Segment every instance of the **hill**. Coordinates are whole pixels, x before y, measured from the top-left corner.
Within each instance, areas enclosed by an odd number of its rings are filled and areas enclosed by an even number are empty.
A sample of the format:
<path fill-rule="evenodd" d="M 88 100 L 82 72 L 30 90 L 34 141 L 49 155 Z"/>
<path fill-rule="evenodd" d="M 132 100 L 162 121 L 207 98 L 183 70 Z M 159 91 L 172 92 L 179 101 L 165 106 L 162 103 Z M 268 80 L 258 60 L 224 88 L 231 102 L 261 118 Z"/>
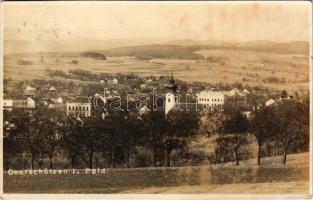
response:
<path fill-rule="evenodd" d="M 172 59 L 190 59 L 194 60 L 199 59 L 204 59 L 204 57 L 200 55 L 192 53 L 194 52 L 202 49 L 204 47 L 200 46 L 190 46 L 170 45 L 166 45 L 156 44 L 154 45 L 149 45 L 135 46 L 116 48 L 103 51 L 106 56 L 134 56 L 140 60 L 141 59 L 163 58 Z"/>
<path fill-rule="evenodd" d="M 219 49 L 228 50 L 226 49 L 233 50 L 240 50 L 253 51 L 270 53 L 291 54 L 298 54 L 309 55 L 309 42 L 301 41 L 296 41 L 284 43 L 279 43 L 267 40 L 259 40 L 244 42 L 233 43 L 220 41 L 221 40 L 212 40 L 198 41 L 187 39 L 185 40 L 178 40 L 170 41 L 163 44 L 167 45 L 171 45 L 190 46 L 197 47 L 203 50 L 212 50 Z"/>

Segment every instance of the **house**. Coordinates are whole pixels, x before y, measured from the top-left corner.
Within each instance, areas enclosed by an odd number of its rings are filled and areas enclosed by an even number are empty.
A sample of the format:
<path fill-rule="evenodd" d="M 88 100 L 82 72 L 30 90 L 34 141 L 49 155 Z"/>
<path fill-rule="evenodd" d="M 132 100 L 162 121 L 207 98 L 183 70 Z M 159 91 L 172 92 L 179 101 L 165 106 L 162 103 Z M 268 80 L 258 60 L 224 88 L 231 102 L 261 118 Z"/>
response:
<path fill-rule="evenodd" d="M 63 103 L 63 98 L 61 97 L 57 97 L 59 98 L 53 98 L 50 100 L 54 103 L 61 104 Z"/>
<path fill-rule="evenodd" d="M 30 108 L 31 109 L 35 108 L 35 102 L 32 98 L 28 97 L 27 100 L 27 108 Z"/>
<path fill-rule="evenodd" d="M 48 105 L 48 101 L 46 100 L 42 100 L 42 104 L 45 106 L 47 106 Z"/>
<path fill-rule="evenodd" d="M 250 94 L 250 91 L 246 89 L 245 88 L 242 92 L 246 94 Z"/>
<path fill-rule="evenodd" d="M 63 101 L 62 97 L 58 97 L 56 101 L 58 103 L 62 104 L 63 102 Z"/>
<path fill-rule="evenodd" d="M 48 107 L 50 109 L 54 109 L 55 107 L 56 106 L 52 103 L 53 104 L 49 104 Z"/>
<path fill-rule="evenodd" d="M 32 87 L 28 85 L 26 88 L 26 91 L 36 91 L 36 88 Z"/>
<path fill-rule="evenodd" d="M 54 88 L 53 86 L 49 88 L 49 91 L 54 92 L 56 91 L 55 86 Z"/>
<path fill-rule="evenodd" d="M 118 80 L 115 78 L 111 80 L 107 80 L 107 83 L 111 85 L 117 85 L 118 84 Z"/>
<path fill-rule="evenodd" d="M 27 86 L 26 89 L 26 95 L 29 95 L 30 96 L 35 94 L 36 90 L 36 88 L 29 86 Z"/>
<path fill-rule="evenodd" d="M 11 111 L 13 108 L 13 100 L 11 99 L 4 99 L 3 102 L 3 109 L 6 110 Z"/>
<path fill-rule="evenodd" d="M 152 79 L 148 79 L 146 82 L 147 86 L 148 85 L 153 83 L 153 80 Z"/>
<path fill-rule="evenodd" d="M 25 100 L 13 100 L 13 108 L 27 108 L 31 109 L 35 108 L 35 101 L 31 98 L 29 97 Z"/>
<path fill-rule="evenodd" d="M 31 109 L 35 108 L 35 102 L 32 98 L 28 97 L 26 98 L 28 99 L 4 99 L 3 102 L 3 106 L 4 110 L 6 110 L 10 111 L 15 108 L 24 108 Z"/>
<path fill-rule="evenodd" d="M 141 89 L 145 89 L 146 88 L 146 84 L 141 84 L 140 87 Z"/>
<path fill-rule="evenodd" d="M 71 115 L 77 117 L 85 116 L 86 117 L 90 117 L 91 115 L 91 102 L 89 98 L 87 97 L 79 97 L 69 102 L 67 102 L 66 105 L 66 113 L 67 115 Z"/>
<path fill-rule="evenodd" d="M 269 106 L 274 104 L 277 102 L 275 100 L 271 99 L 270 99 L 265 102 L 265 106 Z"/>
<path fill-rule="evenodd" d="M 223 111 L 224 109 L 224 95 L 223 93 L 218 91 L 214 91 L 204 90 L 196 95 L 197 97 L 197 102 L 199 105 L 203 105 L 204 108 L 211 111 Z"/>
<path fill-rule="evenodd" d="M 246 92 L 241 92 L 239 89 L 235 88 L 230 91 L 228 91 L 224 92 L 225 97 L 225 101 L 229 102 L 234 103 L 237 105 L 242 106 L 246 106 L 248 102 L 247 99 L 247 95 L 249 91 L 247 90 L 243 90 Z"/>
<path fill-rule="evenodd" d="M 281 97 L 275 100 L 274 99 L 270 99 L 265 102 L 265 106 L 269 106 L 277 103 L 282 103 L 284 101 L 290 101 L 294 100 L 293 96 L 288 96 L 284 97 Z"/>
<path fill-rule="evenodd" d="M 112 81 L 113 84 L 118 84 L 118 81 L 115 77 Z"/>
<path fill-rule="evenodd" d="M 109 88 L 104 88 L 104 94 L 103 92 L 104 96 L 110 96 L 111 94 L 111 92 L 107 89 Z"/>

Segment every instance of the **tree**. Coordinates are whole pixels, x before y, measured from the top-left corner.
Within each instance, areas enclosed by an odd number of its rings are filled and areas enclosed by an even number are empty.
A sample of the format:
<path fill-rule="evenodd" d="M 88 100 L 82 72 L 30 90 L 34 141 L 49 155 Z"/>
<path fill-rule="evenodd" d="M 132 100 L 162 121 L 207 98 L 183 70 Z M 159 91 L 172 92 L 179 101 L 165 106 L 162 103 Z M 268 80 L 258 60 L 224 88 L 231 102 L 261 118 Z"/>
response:
<path fill-rule="evenodd" d="M 153 164 L 156 168 L 158 160 L 159 161 L 161 161 L 162 153 L 161 153 L 164 148 L 164 142 L 167 134 L 168 128 L 168 122 L 165 117 L 164 112 L 165 111 L 157 111 L 151 110 L 151 111 L 147 113 L 142 116 L 144 126 L 144 130 L 145 134 L 146 135 L 145 140 L 147 144 L 151 145 L 151 146 L 153 153 Z"/>
<path fill-rule="evenodd" d="M 3 128 L 3 146 L 4 144 L 3 151 L 3 164 L 5 169 L 9 168 L 10 161 L 9 163 L 11 157 L 15 157 L 17 153 L 22 153 L 24 150 L 22 146 L 17 139 L 19 135 L 19 132 L 16 132 L 16 125 L 12 123 L 14 121 L 14 117 L 11 113 L 17 113 L 13 111 L 10 113 L 4 110 L 3 115 L 3 123 L 4 121 Z M 25 168 L 25 162 L 24 160 L 24 170 Z"/>
<path fill-rule="evenodd" d="M 187 112 L 175 111 L 171 111 L 171 112 L 167 114 L 166 118 L 168 122 L 168 130 L 165 142 L 166 146 L 166 163 L 168 167 L 170 166 L 171 158 L 171 153 L 173 150 L 177 150 L 179 147 L 184 149 L 187 144 L 185 141 L 196 133 L 199 127 L 199 116 L 198 112 L 194 111 Z"/>
<path fill-rule="evenodd" d="M 44 135 L 40 130 L 39 128 L 42 122 L 41 121 L 41 115 L 37 108 L 36 109 L 32 111 L 22 110 L 16 112 L 14 119 L 13 117 L 12 122 L 15 126 L 15 127 L 12 131 L 15 136 L 16 141 L 23 146 L 23 148 L 22 146 L 24 152 L 29 152 L 31 156 L 31 168 L 34 169 L 35 167 L 35 161 L 38 157 L 40 154 L 44 153 L 45 145 L 44 140 L 45 142 Z"/>
<path fill-rule="evenodd" d="M 136 114 L 132 114 L 130 115 L 126 115 L 125 118 L 126 121 L 124 133 L 122 137 L 120 138 L 123 140 L 122 143 L 123 144 L 122 146 L 125 153 L 126 163 L 126 165 L 129 169 L 130 165 L 130 152 L 138 145 L 142 144 L 142 129 L 143 125 L 141 120 L 138 118 Z"/>
<path fill-rule="evenodd" d="M 81 126 L 81 122 L 76 118 L 72 116 L 66 116 L 64 125 L 62 128 L 63 136 L 61 141 L 61 145 L 67 152 L 68 157 L 71 163 L 70 164 L 71 168 L 75 167 L 77 163 L 76 161 L 78 157 L 82 154 L 82 145 L 83 143 L 78 130 L 79 126 Z"/>
<path fill-rule="evenodd" d="M 283 90 L 281 93 L 281 97 L 283 98 L 287 98 L 288 96 L 288 94 L 286 90 Z"/>
<path fill-rule="evenodd" d="M 82 119 L 82 124 L 83 125 L 79 126 L 79 132 L 85 148 L 86 148 L 88 156 L 88 165 L 91 170 L 93 167 L 93 157 L 96 152 L 98 144 L 100 140 L 101 130 L 100 130 L 98 125 L 102 123 L 102 119 L 97 117 L 88 117 Z"/>
<path fill-rule="evenodd" d="M 273 111 L 272 107 L 263 107 L 262 109 L 258 110 L 255 112 L 255 116 L 252 121 L 253 130 L 252 133 L 257 141 L 258 147 L 257 161 L 257 165 L 260 165 L 262 146 L 273 137 L 274 133 L 272 132 L 276 131 L 275 127 L 275 123 L 273 120 Z"/>
<path fill-rule="evenodd" d="M 228 143 L 235 157 L 236 163 L 236 165 L 239 165 L 240 157 L 239 153 L 241 146 L 247 143 L 248 142 L 247 137 L 247 133 L 249 132 L 250 128 L 250 123 L 248 119 L 239 111 L 241 110 L 235 110 L 230 116 L 229 118 L 225 120 L 223 127 L 223 134 L 225 134 L 226 135 L 222 137 L 227 137 L 228 139 Z"/>
<path fill-rule="evenodd" d="M 100 139 L 102 147 L 101 146 L 104 156 L 106 152 L 109 152 L 110 160 L 110 166 L 115 168 L 117 163 L 121 163 L 124 159 L 127 167 L 130 167 L 130 154 L 131 152 L 141 139 L 140 133 L 141 123 L 136 115 L 130 114 L 123 111 L 118 112 L 111 112 L 103 121 L 100 129 L 102 133 Z"/>
<path fill-rule="evenodd" d="M 51 170 L 53 167 L 53 155 L 55 151 L 55 150 L 59 145 L 61 140 L 60 139 L 62 130 L 61 129 L 63 125 L 62 121 L 64 118 L 63 114 L 57 110 L 53 109 L 42 108 L 39 110 L 40 114 L 39 130 L 43 135 L 43 136 L 45 147 L 44 151 L 48 154 L 49 160 L 49 166 Z"/>
<path fill-rule="evenodd" d="M 201 133 L 203 133 L 207 135 L 207 137 L 210 137 L 221 132 L 226 115 L 224 113 L 220 112 L 210 112 L 203 118 L 201 118 L 199 128 Z"/>
<path fill-rule="evenodd" d="M 275 123 L 275 129 L 278 131 L 275 131 L 275 139 L 282 144 L 283 150 L 283 158 L 282 162 L 285 166 L 286 162 L 288 153 L 291 145 L 295 143 L 296 140 L 301 140 L 301 138 L 305 138 L 309 141 L 309 111 L 305 105 L 301 103 L 297 102 L 293 100 L 283 100 L 273 107 L 274 111 L 273 119 Z"/>
<path fill-rule="evenodd" d="M 107 151 L 109 154 L 109 167 L 114 168 L 116 167 L 115 160 L 115 151 L 116 147 L 115 128 L 116 124 L 119 124 L 119 122 L 116 117 L 115 115 L 111 114 L 107 116 L 104 118 L 103 123 L 99 124 L 99 128 L 101 132 L 101 136 L 99 139 L 100 143 L 98 147 L 99 150 L 101 150 L 104 158 L 105 160 L 106 156 L 105 158 Z"/>

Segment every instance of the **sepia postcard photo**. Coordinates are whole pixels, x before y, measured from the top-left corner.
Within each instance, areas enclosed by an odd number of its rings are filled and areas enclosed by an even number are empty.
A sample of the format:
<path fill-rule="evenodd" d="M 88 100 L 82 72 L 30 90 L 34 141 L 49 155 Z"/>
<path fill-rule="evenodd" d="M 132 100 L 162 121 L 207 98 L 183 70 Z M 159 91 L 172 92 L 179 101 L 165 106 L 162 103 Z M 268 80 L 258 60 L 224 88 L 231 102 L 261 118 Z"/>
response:
<path fill-rule="evenodd" d="M 159 199 L 254 198 L 312 198 L 312 20 L 312 4 L 307 1 L 272 2 L 249 1 L 244 2 L 226 1 L 205 2 L 193 1 L 135 2 L 119 1 L 55 2 L 1 2 L 2 49 L 1 88 L 1 181 L 0 197 L 4 199 L 37 199 L 50 198 L 53 194 L 55 199 L 89 197 L 96 194 L 96 198 Z"/>

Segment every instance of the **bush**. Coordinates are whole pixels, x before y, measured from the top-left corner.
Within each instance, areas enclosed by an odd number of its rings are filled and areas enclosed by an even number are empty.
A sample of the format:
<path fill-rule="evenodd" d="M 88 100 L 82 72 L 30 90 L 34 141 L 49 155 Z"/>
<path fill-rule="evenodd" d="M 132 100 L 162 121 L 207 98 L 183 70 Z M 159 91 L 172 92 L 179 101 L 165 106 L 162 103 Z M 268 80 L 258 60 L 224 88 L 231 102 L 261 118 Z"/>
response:
<path fill-rule="evenodd" d="M 85 52 L 87 53 L 83 53 L 82 56 L 96 59 L 97 60 L 106 60 L 106 56 L 104 54 L 95 52 Z"/>

